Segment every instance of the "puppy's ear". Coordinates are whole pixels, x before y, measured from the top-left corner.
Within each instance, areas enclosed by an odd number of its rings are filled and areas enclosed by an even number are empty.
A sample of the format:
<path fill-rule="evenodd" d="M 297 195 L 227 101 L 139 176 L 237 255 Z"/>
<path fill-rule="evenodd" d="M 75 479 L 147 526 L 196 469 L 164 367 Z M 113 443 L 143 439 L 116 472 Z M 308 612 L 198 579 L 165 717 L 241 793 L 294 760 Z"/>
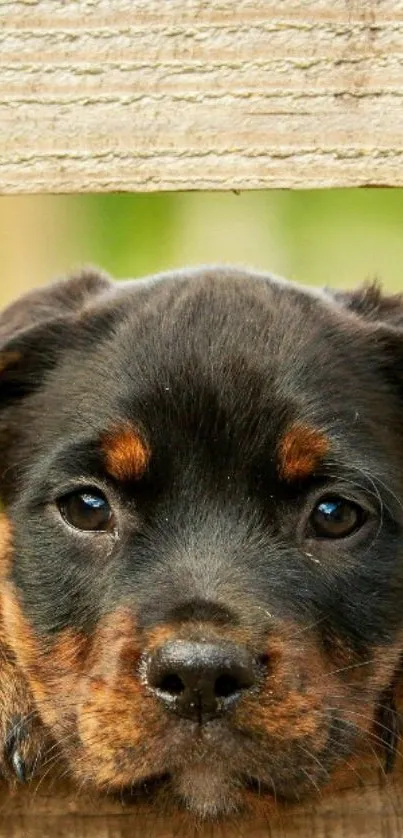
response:
<path fill-rule="evenodd" d="M 403 329 L 403 294 L 388 295 L 383 293 L 381 285 L 378 281 L 372 281 L 353 291 L 339 291 L 327 290 L 335 302 L 365 322 L 381 326 L 382 324 L 399 329 Z"/>
<path fill-rule="evenodd" d="M 74 324 L 78 316 L 90 308 L 91 304 L 110 291 L 114 284 L 106 276 L 93 270 L 86 270 L 68 279 L 61 280 L 27 294 L 5 309 L 0 315 L 0 409 L 14 396 L 23 395 L 32 390 L 41 380 L 45 371 L 53 366 L 60 350 L 64 347 L 71 345 L 74 340 Z"/>
<path fill-rule="evenodd" d="M 56 281 L 49 285 L 26 294 L 13 303 L 0 314 L 0 350 L 11 339 L 23 332 L 35 326 L 44 324 L 53 320 L 76 314 L 95 298 L 111 289 L 112 281 L 104 274 L 95 270 L 87 269 L 67 279 Z"/>
<path fill-rule="evenodd" d="M 347 312 L 365 339 L 368 352 L 368 362 L 378 368 L 385 382 L 389 383 L 400 400 L 403 399 L 403 294 L 395 294 L 391 295 L 383 293 L 381 285 L 376 281 L 365 285 L 354 291 L 327 291 L 334 301 Z"/>

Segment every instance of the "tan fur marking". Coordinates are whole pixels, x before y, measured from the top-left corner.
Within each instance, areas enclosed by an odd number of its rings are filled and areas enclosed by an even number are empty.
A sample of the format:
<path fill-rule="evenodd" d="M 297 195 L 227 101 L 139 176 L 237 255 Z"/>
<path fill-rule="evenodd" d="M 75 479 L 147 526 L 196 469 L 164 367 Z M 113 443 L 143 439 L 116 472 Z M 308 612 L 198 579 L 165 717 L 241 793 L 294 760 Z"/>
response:
<path fill-rule="evenodd" d="M 278 468 L 280 477 L 288 481 L 298 480 L 308 477 L 314 472 L 329 449 L 329 443 L 324 434 L 315 429 L 296 423 L 287 432 L 280 442 L 278 449 Z"/>
<path fill-rule="evenodd" d="M 21 359 L 21 353 L 14 351 L 5 351 L 0 354 L 0 374 L 6 371 L 9 367 L 14 365 L 18 363 Z"/>
<path fill-rule="evenodd" d="M 169 642 L 180 637 L 177 626 L 166 626 L 160 625 L 147 632 L 147 650 L 149 653 Z"/>
<path fill-rule="evenodd" d="M 151 773 L 158 760 L 160 740 L 156 735 L 164 723 L 164 715 L 157 703 L 147 692 L 141 683 L 138 671 L 141 653 L 137 640 L 136 624 L 129 610 L 123 607 L 105 616 L 100 622 L 91 637 L 87 638 L 71 629 L 63 630 L 55 640 L 41 638 L 36 635 L 22 611 L 16 592 L 11 584 L 6 583 L 3 592 L 3 606 L 7 629 L 17 661 L 32 691 L 41 717 L 56 740 L 63 743 L 63 750 L 76 777 L 85 782 L 92 780 L 99 788 L 131 784 L 137 770 L 139 778 Z M 155 736 L 156 744 L 152 745 Z"/>
<path fill-rule="evenodd" d="M 2 612 L 7 640 L 15 656 L 17 664 L 28 683 L 44 721 L 51 726 L 57 725 L 60 709 L 75 691 L 82 670 L 85 639 L 72 629 L 67 629 L 59 634 L 53 643 L 49 644 L 42 638 L 37 637 L 30 624 L 24 615 L 16 592 L 12 584 L 4 583 L 2 593 Z M 55 697 L 55 705 L 50 701 Z"/>
<path fill-rule="evenodd" d="M 137 429 L 133 428 L 129 423 L 125 423 L 104 434 L 101 440 L 101 446 L 105 456 L 107 471 L 118 480 L 139 480 L 145 472 L 149 462 L 151 453 L 148 445 Z"/>
<path fill-rule="evenodd" d="M 5 516 L 0 515 L 0 574 L 2 578 L 2 593 L 0 613 L 0 653 L 1 661 L 0 684 L 0 771 L 10 782 L 15 782 L 14 772 L 7 759 L 3 759 L 4 753 L 4 746 L 11 731 L 19 719 L 24 720 L 19 735 L 18 752 L 25 765 L 25 773 L 29 776 L 39 770 L 41 759 L 45 754 L 48 743 L 48 735 L 41 723 L 35 705 L 34 698 L 26 677 L 17 662 L 15 654 L 8 639 L 3 617 L 4 600 L 10 587 L 8 583 L 4 581 L 8 571 L 11 552 L 9 548 L 11 536 L 11 528 Z"/>
<path fill-rule="evenodd" d="M 11 554 L 11 526 L 9 520 L 4 513 L 0 515 L 0 579 L 3 579 L 7 577 L 9 570 Z"/>

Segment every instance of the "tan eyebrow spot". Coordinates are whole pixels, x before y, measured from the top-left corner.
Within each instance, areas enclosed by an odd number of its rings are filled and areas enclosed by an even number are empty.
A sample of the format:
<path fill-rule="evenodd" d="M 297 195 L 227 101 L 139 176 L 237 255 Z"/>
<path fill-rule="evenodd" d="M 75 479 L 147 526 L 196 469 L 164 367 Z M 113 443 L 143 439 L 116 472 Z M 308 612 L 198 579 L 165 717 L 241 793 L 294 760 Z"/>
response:
<path fill-rule="evenodd" d="M 313 428 L 296 423 L 285 433 L 277 448 L 278 462 L 278 469 L 280 477 L 288 481 L 298 480 L 308 477 L 314 472 L 329 449 L 329 442 L 323 433 Z"/>
<path fill-rule="evenodd" d="M 122 424 L 107 432 L 102 436 L 101 445 L 105 458 L 106 467 L 109 473 L 118 480 L 139 480 L 144 475 L 150 460 L 151 452 L 147 443 L 138 430 L 128 423 Z"/>

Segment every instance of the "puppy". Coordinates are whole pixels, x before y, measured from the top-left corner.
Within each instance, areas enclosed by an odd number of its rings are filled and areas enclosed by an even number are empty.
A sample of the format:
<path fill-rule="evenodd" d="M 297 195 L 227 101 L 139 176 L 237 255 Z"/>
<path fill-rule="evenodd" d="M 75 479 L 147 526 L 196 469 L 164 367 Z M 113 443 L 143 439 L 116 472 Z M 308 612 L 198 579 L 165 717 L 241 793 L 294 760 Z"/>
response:
<path fill-rule="evenodd" d="M 299 800 L 327 783 L 337 767 L 367 743 L 380 748 L 390 770 L 398 736 L 395 701 L 403 644 L 403 427 L 403 303 L 400 297 L 383 297 L 375 285 L 349 294 L 305 289 L 267 275 L 223 268 L 201 268 L 120 284 L 92 270 L 25 296 L 5 311 L 0 319 L 1 609 L 0 733 L 3 739 L 3 771 L 23 778 L 60 757 L 80 785 L 147 795 L 154 804 L 187 810 L 198 818 L 221 818 L 278 800 Z"/>

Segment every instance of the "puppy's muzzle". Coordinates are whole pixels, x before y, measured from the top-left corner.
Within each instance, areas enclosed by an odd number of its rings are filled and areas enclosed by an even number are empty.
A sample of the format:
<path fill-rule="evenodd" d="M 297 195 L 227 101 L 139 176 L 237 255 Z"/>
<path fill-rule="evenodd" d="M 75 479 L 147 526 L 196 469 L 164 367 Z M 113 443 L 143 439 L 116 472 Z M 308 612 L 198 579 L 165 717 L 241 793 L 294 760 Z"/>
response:
<path fill-rule="evenodd" d="M 227 712 L 234 707 L 244 695 L 256 685 L 257 678 L 253 658 L 246 649 L 229 641 L 205 642 L 174 640 L 166 643 L 155 651 L 149 658 L 146 673 L 147 682 L 157 698 L 169 709 L 181 716 L 200 723 L 210 720 Z"/>

